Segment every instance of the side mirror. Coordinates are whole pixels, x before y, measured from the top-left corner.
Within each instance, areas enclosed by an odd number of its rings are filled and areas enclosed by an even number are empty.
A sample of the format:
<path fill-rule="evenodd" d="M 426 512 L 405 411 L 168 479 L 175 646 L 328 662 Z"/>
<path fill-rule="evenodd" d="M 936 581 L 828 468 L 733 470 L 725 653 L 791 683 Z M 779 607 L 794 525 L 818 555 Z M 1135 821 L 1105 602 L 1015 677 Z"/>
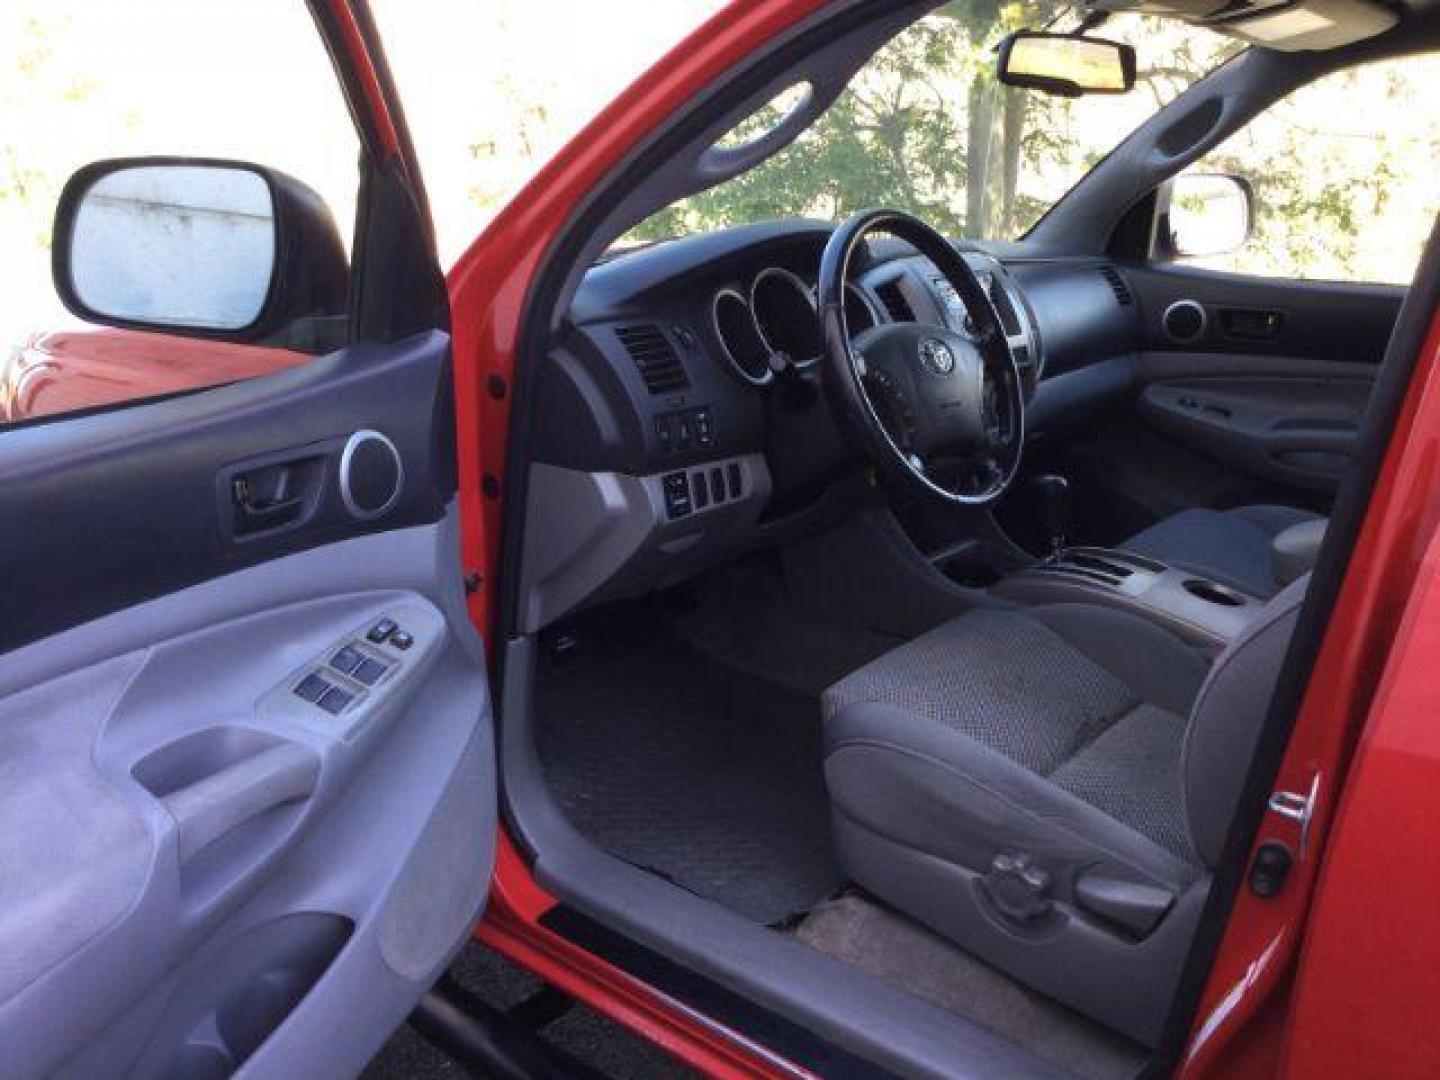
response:
<path fill-rule="evenodd" d="M 52 263 L 55 286 L 66 307 L 87 322 L 245 342 L 259 341 L 302 348 L 327 338 L 322 325 L 346 317 L 350 268 L 332 216 L 319 195 L 294 178 L 250 164 L 203 159 L 137 158 L 96 162 L 77 171 L 64 188 L 57 208 Z"/>
<path fill-rule="evenodd" d="M 1159 208 L 1162 213 L 1163 237 L 1171 257 L 1205 257 L 1230 253 L 1242 247 L 1250 237 L 1253 225 L 1254 192 L 1250 183 L 1242 177 L 1223 174 L 1185 173 L 1171 179 L 1162 193 Z"/>
<path fill-rule="evenodd" d="M 1005 38 L 999 48 L 997 75 L 1001 84 L 1075 98 L 1087 94 L 1116 94 L 1128 92 L 1135 84 L 1137 67 L 1135 50 L 1130 45 L 1102 39 L 1066 34 L 1035 31 L 1018 31 Z"/>

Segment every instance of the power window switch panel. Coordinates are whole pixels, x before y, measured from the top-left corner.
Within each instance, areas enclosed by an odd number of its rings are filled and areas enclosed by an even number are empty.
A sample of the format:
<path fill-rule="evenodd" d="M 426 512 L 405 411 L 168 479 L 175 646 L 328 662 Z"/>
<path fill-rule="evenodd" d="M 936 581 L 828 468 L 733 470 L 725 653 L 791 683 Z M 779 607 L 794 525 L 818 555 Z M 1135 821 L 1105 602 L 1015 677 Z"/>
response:
<path fill-rule="evenodd" d="M 356 649 L 348 645 L 343 647 L 330 658 L 330 666 L 340 672 L 349 675 L 355 672 L 365 660 L 365 656 Z"/>
<path fill-rule="evenodd" d="M 324 693 L 317 703 L 321 708 L 333 715 L 337 715 L 354 700 L 354 695 L 338 687 L 333 686 Z"/>
<path fill-rule="evenodd" d="M 318 701 L 332 686 L 317 670 L 305 676 L 294 689 L 294 693 L 305 701 L 313 703 Z"/>
<path fill-rule="evenodd" d="M 353 673 L 355 679 L 366 686 L 373 686 L 375 682 L 389 670 L 389 666 L 375 659 L 365 658 L 355 669 Z"/>

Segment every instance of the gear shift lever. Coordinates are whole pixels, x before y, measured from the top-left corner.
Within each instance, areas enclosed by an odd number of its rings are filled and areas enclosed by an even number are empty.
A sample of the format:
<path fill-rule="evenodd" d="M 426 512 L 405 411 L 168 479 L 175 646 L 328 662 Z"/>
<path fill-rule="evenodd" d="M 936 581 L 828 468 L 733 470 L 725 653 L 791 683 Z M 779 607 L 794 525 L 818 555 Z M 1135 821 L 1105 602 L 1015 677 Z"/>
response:
<path fill-rule="evenodd" d="M 1071 498 L 1069 481 L 1063 476 L 1056 474 L 1041 474 L 1032 478 L 1031 482 L 1039 507 L 1041 519 L 1048 538 L 1050 558 L 1056 557 L 1064 550 L 1071 522 Z"/>

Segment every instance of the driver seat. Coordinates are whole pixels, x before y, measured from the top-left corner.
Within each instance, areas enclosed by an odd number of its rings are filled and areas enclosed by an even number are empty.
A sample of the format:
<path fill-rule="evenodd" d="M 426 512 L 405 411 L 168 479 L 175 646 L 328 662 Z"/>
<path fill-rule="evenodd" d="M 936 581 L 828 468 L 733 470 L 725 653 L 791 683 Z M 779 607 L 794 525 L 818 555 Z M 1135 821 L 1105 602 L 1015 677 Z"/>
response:
<path fill-rule="evenodd" d="M 968 612 L 893 650 L 836 683 L 824 693 L 825 769 L 836 849 L 843 869 L 859 886 L 1013 977 L 1148 1046 L 1156 1045 L 1224 843 L 1309 580 L 1308 573 L 1281 591 L 1212 665 L 1165 629 L 1120 610 L 1080 604 Z"/>

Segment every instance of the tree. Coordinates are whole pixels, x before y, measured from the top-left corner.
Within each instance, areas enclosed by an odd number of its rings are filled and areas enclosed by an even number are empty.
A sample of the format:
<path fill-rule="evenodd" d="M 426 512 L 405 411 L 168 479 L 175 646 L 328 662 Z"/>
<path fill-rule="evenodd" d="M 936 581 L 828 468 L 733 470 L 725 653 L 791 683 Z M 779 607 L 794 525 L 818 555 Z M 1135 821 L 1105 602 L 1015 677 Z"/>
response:
<path fill-rule="evenodd" d="M 993 75 L 995 47 L 1013 29 L 1046 25 L 1071 8 L 1058 0 L 956 0 L 906 28 L 869 61 L 825 114 L 785 150 L 745 174 L 668 208 L 631 231 L 629 240 L 644 241 L 766 218 L 806 215 L 834 219 L 866 206 L 892 205 L 911 211 L 951 235 L 1008 236 L 1021 232 L 1127 129 L 1104 132 L 1108 142 L 1098 148 L 1076 127 L 1074 102 L 1002 87 Z M 1144 73 L 1153 112 L 1210 67 L 1215 57 L 1188 46 L 1165 51 L 1166 69 Z M 1062 174 L 1065 182 L 1047 198 L 1027 189 L 1025 181 Z M 752 135 L 779 118 L 775 110 L 763 110 L 737 130 Z M 1154 40 L 1156 20 L 1144 20 L 1145 32 Z M 1214 53 L 1226 46 L 1216 35 Z M 1172 23 L 1189 36 L 1198 32 Z"/>

